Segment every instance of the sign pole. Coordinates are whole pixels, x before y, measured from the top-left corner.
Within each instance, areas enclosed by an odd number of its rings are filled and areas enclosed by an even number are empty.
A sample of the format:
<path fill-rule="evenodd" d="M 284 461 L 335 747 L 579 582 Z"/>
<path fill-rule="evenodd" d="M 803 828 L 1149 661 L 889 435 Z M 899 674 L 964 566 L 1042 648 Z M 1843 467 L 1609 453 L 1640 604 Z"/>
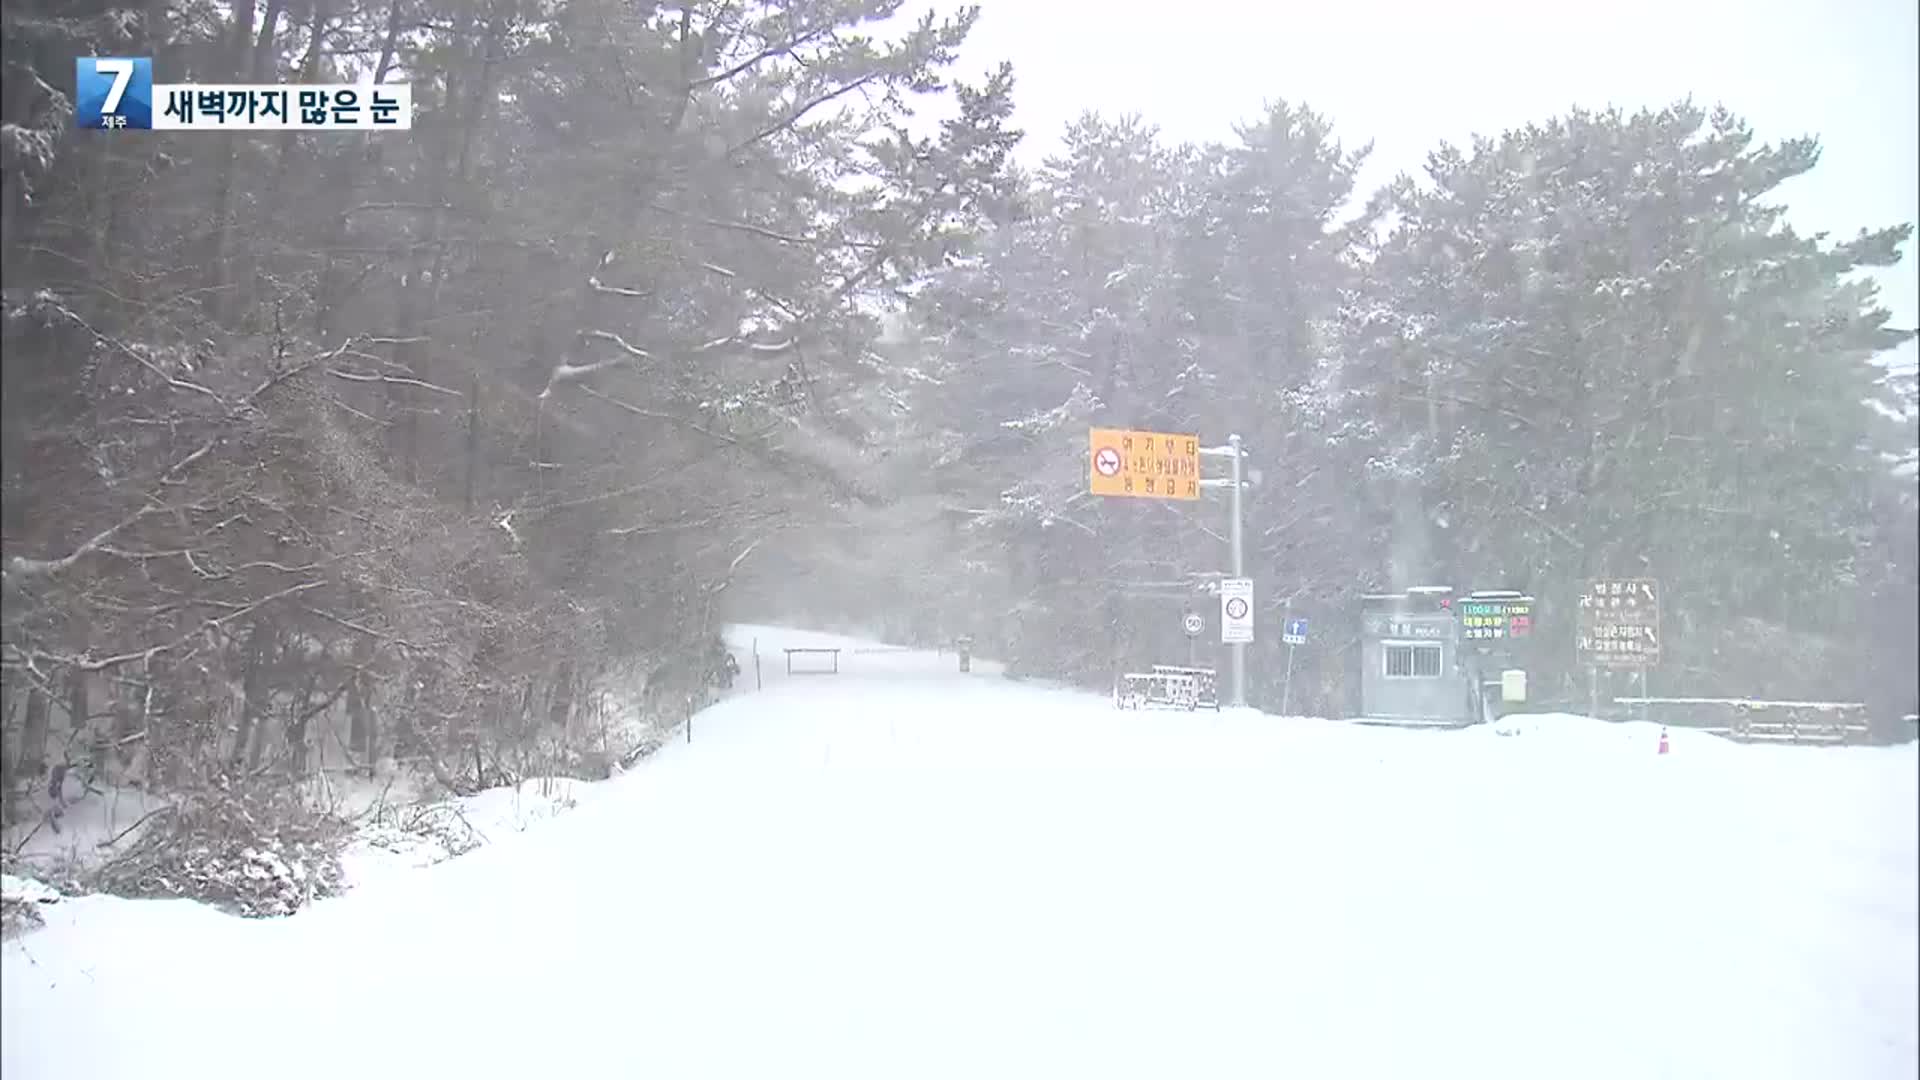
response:
<path fill-rule="evenodd" d="M 1296 646 L 1289 643 L 1287 649 L 1286 675 L 1283 684 L 1283 692 L 1281 716 L 1289 715 L 1288 704 L 1290 697 L 1290 685 L 1294 654 Z"/>
<path fill-rule="evenodd" d="M 1236 579 L 1244 577 L 1242 531 L 1242 462 L 1241 439 L 1238 434 L 1231 434 L 1228 441 L 1231 449 L 1230 540 L 1231 576 Z M 1246 706 L 1245 683 L 1245 644 L 1240 642 L 1230 644 L 1231 679 L 1229 704 L 1234 707 Z"/>

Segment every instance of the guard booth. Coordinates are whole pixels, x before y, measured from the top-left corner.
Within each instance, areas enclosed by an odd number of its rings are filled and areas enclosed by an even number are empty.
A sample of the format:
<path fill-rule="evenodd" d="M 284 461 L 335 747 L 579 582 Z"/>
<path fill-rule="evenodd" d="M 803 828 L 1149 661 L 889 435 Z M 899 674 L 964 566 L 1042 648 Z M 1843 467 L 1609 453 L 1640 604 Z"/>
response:
<path fill-rule="evenodd" d="M 1474 686 L 1462 656 L 1459 624 L 1453 609 L 1453 590 L 1446 586 L 1418 586 L 1403 593 L 1369 594 L 1362 596 L 1361 687 L 1362 720 L 1420 726 L 1459 726 L 1479 719 Z"/>

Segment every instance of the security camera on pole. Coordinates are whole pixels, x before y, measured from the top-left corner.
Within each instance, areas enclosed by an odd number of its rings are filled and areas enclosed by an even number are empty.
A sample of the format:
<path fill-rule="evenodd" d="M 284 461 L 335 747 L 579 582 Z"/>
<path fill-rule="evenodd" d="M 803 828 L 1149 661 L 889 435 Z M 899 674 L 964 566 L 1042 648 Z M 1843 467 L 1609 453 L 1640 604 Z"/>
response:
<path fill-rule="evenodd" d="M 1202 489 L 1228 488 L 1230 517 L 1230 576 L 1220 582 L 1222 642 L 1229 646 L 1231 668 L 1228 705 L 1245 706 L 1245 645 L 1253 640 L 1253 582 L 1244 576 L 1242 532 L 1243 451 L 1239 435 L 1230 435 L 1227 447 L 1200 448 L 1196 435 L 1112 429 L 1091 429 L 1089 443 L 1089 492 L 1094 495 L 1179 500 L 1198 500 Z M 1201 479 L 1200 457 L 1227 457 L 1230 462 L 1230 477 Z"/>

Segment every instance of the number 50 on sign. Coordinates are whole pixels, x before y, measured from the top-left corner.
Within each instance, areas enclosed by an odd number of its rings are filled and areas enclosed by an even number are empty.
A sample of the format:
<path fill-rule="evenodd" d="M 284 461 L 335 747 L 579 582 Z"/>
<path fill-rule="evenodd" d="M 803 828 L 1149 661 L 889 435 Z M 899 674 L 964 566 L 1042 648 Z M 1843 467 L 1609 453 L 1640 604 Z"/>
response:
<path fill-rule="evenodd" d="M 1089 430 L 1089 492 L 1094 495 L 1185 500 L 1198 499 L 1200 474 L 1197 435 L 1098 428 Z"/>

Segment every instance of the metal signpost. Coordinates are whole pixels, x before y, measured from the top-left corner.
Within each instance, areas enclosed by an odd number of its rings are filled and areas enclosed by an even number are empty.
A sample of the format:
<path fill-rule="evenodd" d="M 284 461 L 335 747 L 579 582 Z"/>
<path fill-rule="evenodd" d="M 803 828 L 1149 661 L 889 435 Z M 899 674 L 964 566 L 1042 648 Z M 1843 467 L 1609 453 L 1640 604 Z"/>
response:
<path fill-rule="evenodd" d="M 1242 526 L 1243 451 L 1240 436 L 1230 434 L 1227 446 L 1201 449 L 1199 455 L 1210 457 L 1228 457 L 1230 461 L 1230 476 L 1225 480 L 1202 480 L 1201 487 L 1226 486 L 1229 490 L 1230 531 L 1230 581 L 1245 582 L 1244 593 L 1247 613 L 1242 638 L 1231 637 L 1223 617 L 1222 640 L 1230 646 L 1230 694 L 1228 704 L 1237 707 L 1245 707 L 1245 645 L 1252 640 L 1252 582 L 1244 577 Z M 1228 581 L 1222 581 L 1223 615 Z"/>
<path fill-rule="evenodd" d="M 1290 685 L 1295 647 L 1305 642 L 1308 629 L 1308 619 L 1287 617 L 1283 623 L 1283 641 L 1288 647 L 1286 672 L 1283 684 L 1283 693 L 1281 715 L 1287 715 L 1290 696 Z"/>
<path fill-rule="evenodd" d="M 1638 671 L 1641 699 L 1646 700 L 1647 670 L 1658 663 L 1661 641 L 1658 585 L 1654 579 L 1589 580 L 1578 602 L 1576 652 L 1578 661 L 1597 673 L 1599 668 L 1626 668 Z M 1597 701 L 1590 700 L 1590 711 L 1597 711 Z M 1598 697 L 1590 688 L 1590 698 Z"/>
<path fill-rule="evenodd" d="M 1227 447 L 1202 448 L 1196 435 L 1187 434 L 1096 428 L 1089 430 L 1088 464 L 1089 494 L 1100 496 L 1177 500 L 1199 500 L 1202 489 L 1229 489 L 1230 537 L 1230 577 L 1221 583 L 1222 611 L 1222 641 L 1229 646 L 1230 674 L 1228 705 L 1245 706 L 1245 645 L 1252 640 L 1252 582 L 1244 577 L 1242 530 L 1243 451 L 1239 435 L 1230 435 Z M 1231 474 L 1226 478 L 1202 479 L 1199 464 L 1200 457 L 1229 457 Z M 1238 605 L 1229 599 L 1228 586 L 1240 589 Z M 1198 631 L 1188 631 L 1191 651 Z M 1243 614 L 1234 617 L 1227 612 L 1230 605 Z"/>
<path fill-rule="evenodd" d="M 1221 606 L 1221 641 L 1226 644 L 1244 644 L 1253 641 L 1253 628 L 1252 609 L 1253 589 L 1251 580 L 1244 578 L 1228 578 L 1221 581 L 1219 587 Z"/>

